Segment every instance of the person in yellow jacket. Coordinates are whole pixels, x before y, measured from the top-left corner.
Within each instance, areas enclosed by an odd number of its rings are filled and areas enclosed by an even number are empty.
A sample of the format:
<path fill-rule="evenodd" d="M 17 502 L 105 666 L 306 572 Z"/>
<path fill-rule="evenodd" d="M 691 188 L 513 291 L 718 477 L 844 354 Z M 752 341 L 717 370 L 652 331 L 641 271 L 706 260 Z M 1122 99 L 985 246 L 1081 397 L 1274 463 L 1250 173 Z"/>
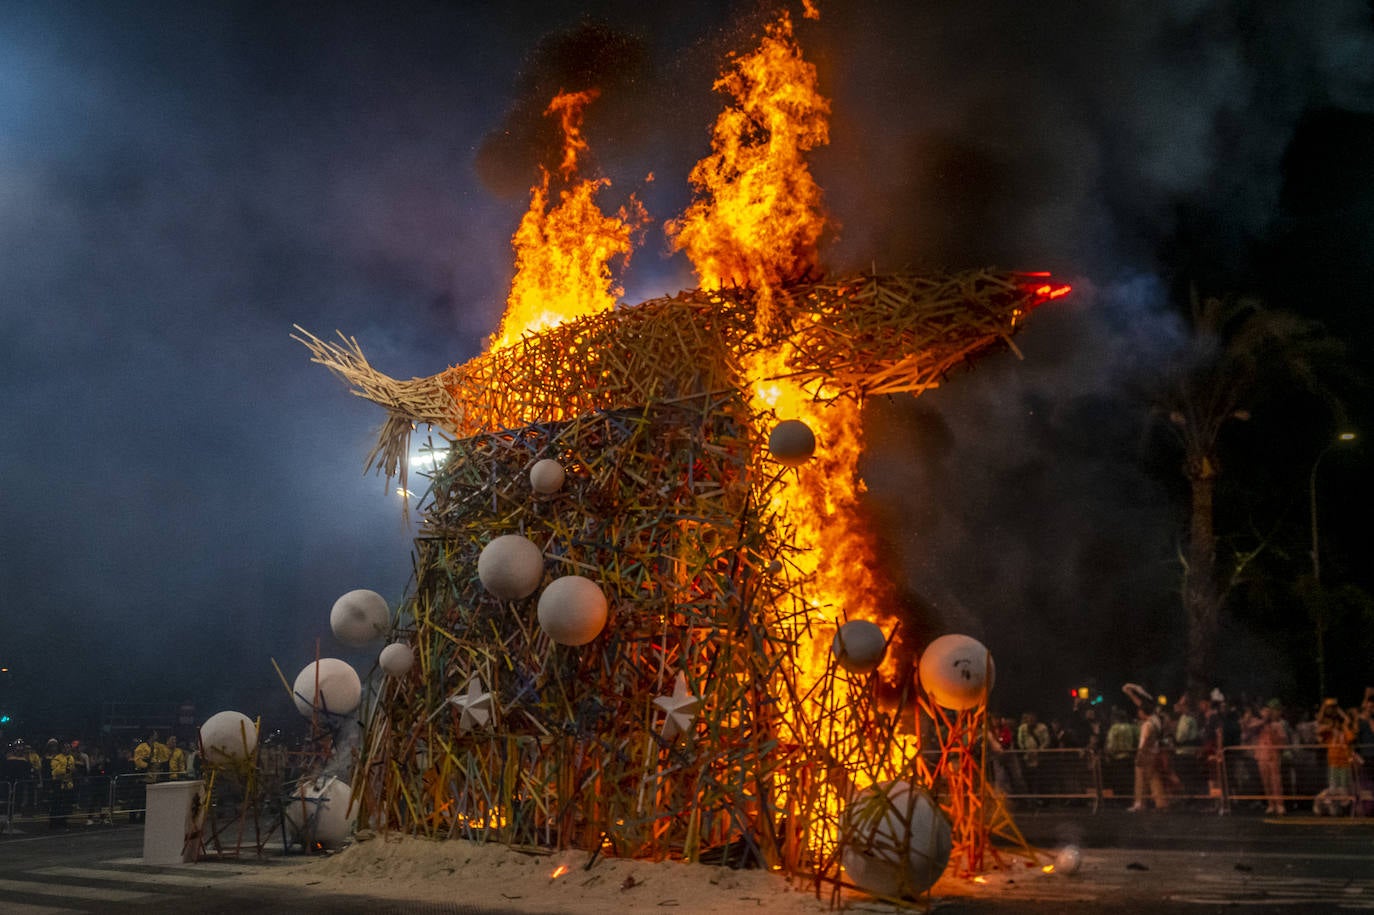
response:
<path fill-rule="evenodd" d="M 130 806 L 129 811 L 131 823 L 142 821 L 145 815 L 146 793 L 146 782 L 154 777 L 150 766 L 152 750 L 149 742 L 140 738 L 136 742 L 131 759 L 135 775 L 144 776 L 134 780 L 133 796 L 129 799 Z"/>
<path fill-rule="evenodd" d="M 170 757 L 170 748 L 159 739 L 158 732 L 153 732 L 150 754 L 149 781 L 157 781 L 162 779 L 168 771 L 168 765 Z"/>
<path fill-rule="evenodd" d="M 185 751 L 180 748 L 175 736 L 170 736 L 167 741 L 169 778 L 174 780 L 185 778 L 187 770 L 187 760 Z"/>
<path fill-rule="evenodd" d="M 71 809 L 71 801 L 74 790 L 74 758 L 63 751 L 55 737 L 47 742 L 44 758 L 44 766 L 48 791 L 50 829 L 62 829 L 68 826 L 67 818 Z"/>

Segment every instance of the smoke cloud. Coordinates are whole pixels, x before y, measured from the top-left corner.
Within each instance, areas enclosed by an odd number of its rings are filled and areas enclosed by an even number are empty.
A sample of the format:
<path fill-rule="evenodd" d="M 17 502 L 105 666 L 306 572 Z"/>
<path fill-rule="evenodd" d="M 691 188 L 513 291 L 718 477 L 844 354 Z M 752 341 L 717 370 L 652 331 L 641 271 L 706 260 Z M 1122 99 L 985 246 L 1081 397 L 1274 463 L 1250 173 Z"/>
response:
<path fill-rule="evenodd" d="M 603 3 L 574 16 L 557 3 L 466 11 L 437 5 L 8 5 L 0 14 L 0 329 L 11 346 L 0 376 L 9 417 L 0 457 L 7 488 L 1 537 L 6 651 L 31 712 L 86 708 L 95 696 L 292 712 L 266 658 L 276 656 L 289 678 L 320 650 L 371 665 L 331 643 L 325 619 L 339 593 L 364 586 L 399 601 L 409 575 L 408 528 L 395 495 L 359 470 L 382 416 L 344 391 L 287 338 L 292 324 L 357 336 L 376 366 L 397 377 L 429 374 L 474 355 L 497 321 L 511 272 L 510 238 L 551 138 L 541 110 L 557 89 L 601 88 L 585 124 L 594 166 L 663 221 L 688 203 L 687 171 L 706 151 L 718 101 L 710 87 L 728 49 L 747 50 L 772 5 Z M 798 22 L 798 37 L 833 99 L 832 143 L 813 160 L 838 228 L 825 256 L 832 269 L 998 267 L 1052 270 L 1078 288 L 1073 298 L 1047 307 L 1018 341 L 1027 361 L 1002 356 L 935 393 L 871 405 L 868 472 L 887 548 L 922 627 L 962 629 L 989 641 L 1013 705 L 1052 673 L 1170 679 L 1151 632 L 1173 612 L 1175 509 L 1138 469 L 1141 411 L 1132 383 L 1168 356 L 1181 333 L 1165 304 L 1176 278 L 1170 248 L 1195 223 L 1210 226 L 1222 261 L 1273 229 L 1283 156 L 1301 114 L 1315 105 L 1367 108 L 1374 51 L 1368 6 L 1347 0 L 1300 9 L 1279 3 L 1027 4 L 986 0 L 956 7 L 898 2 L 824 5 L 820 23 Z M 659 239 L 635 256 L 623 281 L 631 301 L 691 285 L 690 268 Z"/>

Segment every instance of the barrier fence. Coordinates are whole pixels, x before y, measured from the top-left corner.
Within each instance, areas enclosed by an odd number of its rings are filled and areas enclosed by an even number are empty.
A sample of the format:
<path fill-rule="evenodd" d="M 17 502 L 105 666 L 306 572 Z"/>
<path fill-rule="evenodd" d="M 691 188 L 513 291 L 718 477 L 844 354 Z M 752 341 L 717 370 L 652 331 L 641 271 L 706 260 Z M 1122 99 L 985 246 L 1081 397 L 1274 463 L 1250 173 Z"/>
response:
<path fill-rule="evenodd" d="M 29 825 L 47 825 L 54 819 L 65 820 L 69 825 L 138 822 L 146 811 L 146 790 L 148 785 L 169 780 L 167 773 L 161 773 L 152 781 L 143 773 L 127 773 L 115 775 L 75 778 L 70 789 L 39 779 L 0 781 L 0 820 L 5 832 L 23 831 Z"/>
<path fill-rule="evenodd" d="M 1159 757 L 1160 786 L 1168 803 L 1227 814 L 1234 809 L 1265 809 L 1277 802 L 1292 810 L 1335 816 L 1374 816 L 1374 767 L 1365 767 L 1363 760 L 1374 762 L 1374 746 L 1356 746 L 1350 763 L 1332 773 L 1325 745 L 1293 745 L 1285 747 L 1231 746 L 1209 756 L 1196 747 L 1164 748 Z M 1082 749 L 1010 750 L 987 752 L 987 778 L 1013 805 L 1081 806 L 1091 811 L 1135 803 L 1135 753 L 1109 754 Z M 151 782 L 144 772 L 77 778 L 72 789 L 64 790 L 38 779 L 0 781 L 0 821 L 5 832 L 23 831 L 25 825 L 44 824 L 56 816 L 72 824 L 138 822 L 145 812 L 147 785 L 168 779 L 164 772 Z M 1144 803 L 1154 807 L 1149 783 L 1145 785 Z"/>
<path fill-rule="evenodd" d="M 1165 804 L 1229 814 L 1234 809 L 1264 809 L 1277 802 L 1288 810 L 1332 816 L 1374 816 L 1374 767 L 1365 766 L 1364 761 L 1374 762 L 1374 746 L 1355 746 L 1352 760 L 1331 772 L 1326 745 L 1292 745 L 1285 747 L 1229 746 L 1217 754 L 1205 754 L 1200 747 L 1163 747 L 1156 770 Z M 995 750 L 987 754 L 988 779 L 1015 805 L 1082 805 L 1094 812 L 1104 806 L 1112 809 L 1136 804 L 1136 753 L 1111 754 L 1081 749 Z M 1147 772 L 1143 792 L 1143 806 L 1155 807 L 1151 781 Z M 1277 793 L 1267 792 L 1264 779 L 1277 777 Z"/>

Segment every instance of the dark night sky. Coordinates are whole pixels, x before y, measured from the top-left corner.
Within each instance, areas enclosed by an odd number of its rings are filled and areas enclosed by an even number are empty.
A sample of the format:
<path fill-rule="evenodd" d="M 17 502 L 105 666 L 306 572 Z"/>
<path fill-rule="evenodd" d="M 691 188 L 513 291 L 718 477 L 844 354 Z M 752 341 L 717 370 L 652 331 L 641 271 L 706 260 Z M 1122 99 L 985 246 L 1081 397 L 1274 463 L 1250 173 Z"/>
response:
<path fill-rule="evenodd" d="M 286 715 L 270 656 L 293 676 L 315 649 L 371 664 L 332 642 L 326 613 L 338 593 L 365 586 L 399 602 L 410 574 L 409 528 L 394 494 L 360 469 L 382 411 L 351 396 L 288 337 L 292 324 L 357 336 L 374 365 L 394 376 L 427 375 L 475 354 L 498 320 L 511 270 L 510 240 L 537 162 L 538 109 L 556 89 L 603 86 L 586 128 L 598 168 L 612 179 L 604 206 L 638 191 L 658 224 L 680 211 L 718 103 L 709 86 L 728 50 L 748 50 L 771 4 L 272 4 L 14 2 L 0 6 L 0 306 L 3 335 L 2 661 L 12 667 L 10 702 L 78 712 L 99 700 L 176 701 Z M 1003 706 L 1039 703 L 1087 675 L 1179 686 L 1175 548 L 1181 507 L 1142 455 L 1146 414 L 1131 385 L 1174 351 L 1182 331 L 1170 302 L 1188 277 L 1223 283 L 1254 277 L 1347 337 L 1355 364 L 1366 364 L 1369 340 L 1358 318 L 1374 304 L 1374 17 L 1367 2 L 1098 4 L 989 2 L 828 4 L 798 35 L 834 103 L 831 144 L 812 160 L 838 228 L 824 255 L 833 269 L 984 266 L 1055 270 L 1077 287 L 1018 340 L 1027 361 L 1004 356 L 926 398 L 873 404 L 867 470 L 897 575 L 930 629 L 965 629 L 998 653 Z M 693 285 L 688 265 L 653 231 L 623 277 L 629 302 Z M 1358 455 L 1324 464 L 1332 486 L 1355 481 Z M 1293 675 L 1278 669 L 1258 690 L 1291 688 Z M 1306 468 L 1284 480 L 1302 498 Z"/>

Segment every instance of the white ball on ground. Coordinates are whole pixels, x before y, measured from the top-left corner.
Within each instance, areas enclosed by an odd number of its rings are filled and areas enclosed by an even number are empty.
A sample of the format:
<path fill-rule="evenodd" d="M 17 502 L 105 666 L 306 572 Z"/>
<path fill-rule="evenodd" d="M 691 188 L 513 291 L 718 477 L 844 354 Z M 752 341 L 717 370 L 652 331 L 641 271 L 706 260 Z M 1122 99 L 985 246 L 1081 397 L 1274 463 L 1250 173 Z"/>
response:
<path fill-rule="evenodd" d="M 1057 854 L 1054 861 L 1054 872 L 1058 874 L 1071 875 L 1077 872 L 1081 868 L 1082 858 L 1080 849 L 1074 845 L 1066 845 Z"/>
<path fill-rule="evenodd" d="M 396 642 L 386 646 L 381 650 L 378 660 L 379 665 L 386 674 L 393 677 L 402 677 L 412 668 L 414 661 L 414 651 L 410 645 L 402 642 Z"/>
<path fill-rule="evenodd" d="M 231 764 L 249 759 L 255 751 L 258 737 L 256 725 L 248 716 L 236 711 L 221 711 L 211 716 L 200 727 L 200 741 L 205 761 L 213 765 Z"/>
<path fill-rule="evenodd" d="M 870 673 L 880 665 L 886 653 L 886 638 L 881 628 L 873 622 L 861 619 L 848 621 L 839 628 L 832 643 L 832 651 L 839 666 L 852 673 L 865 674 Z"/>
<path fill-rule="evenodd" d="M 509 534 L 496 537 L 484 547 L 478 558 L 478 577 L 488 592 L 501 600 L 518 600 L 529 596 L 538 588 L 544 573 L 544 558 L 541 550 L 532 541 L 518 534 Z"/>
<path fill-rule="evenodd" d="M 541 494 L 551 494 L 561 490 L 566 478 L 566 471 L 560 463 L 553 459 L 541 459 L 534 464 L 529 473 L 530 482 L 533 490 Z"/>
<path fill-rule="evenodd" d="M 966 635 L 951 634 L 942 636 L 929 643 L 918 663 L 920 683 L 932 700 L 941 707 L 957 711 L 981 707 L 985 702 L 995 680 L 995 668 L 990 654 L 982 643 Z"/>
<path fill-rule="evenodd" d="M 816 441 L 814 433 L 806 423 L 800 420 L 790 419 L 778 423 L 770 433 L 768 444 L 769 451 L 774 459 L 787 466 L 796 466 L 804 463 L 811 458 L 815 451 Z"/>
<path fill-rule="evenodd" d="M 949 822 L 927 792 L 901 780 L 876 785 L 859 792 L 846 808 L 842 823 L 845 844 L 841 861 L 851 880 L 866 892 L 889 897 L 918 896 L 934 884 L 947 866 L 952 850 L 952 834 Z"/>
<path fill-rule="evenodd" d="M 351 787 L 336 776 L 327 776 L 303 783 L 285 805 L 285 816 L 298 838 L 307 845 L 318 844 L 326 848 L 338 847 L 346 840 L 352 829 Z"/>
<path fill-rule="evenodd" d="M 583 645 L 595 639 L 605 626 L 608 613 L 607 599 L 599 586 L 585 577 L 571 575 L 557 578 L 545 588 L 538 601 L 537 614 L 540 626 L 551 639 L 560 644 L 571 646 Z"/>
<path fill-rule="evenodd" d="M 334 658 L 323 658 L 308 665 L 298 674 L 293 686 L 293 699 L 298 710 L 304 717 L 311 717 L 316 708 L 322 714 L 336 717 L 350 714 L 356 710 L 361 700 L 361 683 L 357 673 L 347 662 Z"/>
<path fill-rule="evenodd" d="M 390 612 L 386 600 L 377 592 L 365 589 L 348 591 L 337 599 L 330 612 L 330 627 L 335 637 L 345 644 L 358 648 L 384 636 L 389 628 Z"/>

